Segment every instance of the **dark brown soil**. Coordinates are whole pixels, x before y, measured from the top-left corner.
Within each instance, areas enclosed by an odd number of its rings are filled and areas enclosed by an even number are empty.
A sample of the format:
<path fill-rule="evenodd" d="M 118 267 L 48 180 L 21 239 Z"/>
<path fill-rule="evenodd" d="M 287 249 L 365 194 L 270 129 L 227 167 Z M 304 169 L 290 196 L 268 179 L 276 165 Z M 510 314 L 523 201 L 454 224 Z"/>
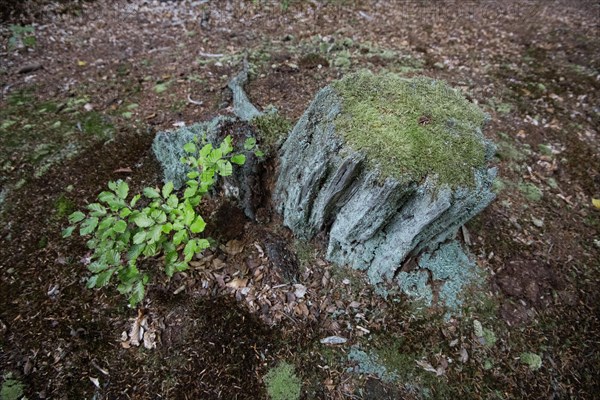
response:
<path fill-rule="evenodd" d="M 0 23 L 0 143 L 2 150 L 0 190 L 9 189 L 0 218 L 0 383 L 10 374 L 24 384 L 26 398 L 245 399 L 267 398 L 262 376 L 282 359 L 293 363 L 303 383 L 303 398 L 445 398 L 595 398 L 600 391 L 600 293 L 600 211 L 591 201 L 600 198 L 600 146 L 599 133 L 600 53 L 598 5 L 592 1 L 532 2 L 391 2 L 371 1 L 149 2 L 137 1 L 26 2 Z M 383 300 L 362 284 L 360 273 L 343 271 L 323 261 L 318 240 L 311 244 L 295 241 L 270 210 L 268 190 L 276 172 L 274 161 L 265 165 L 265 191 L 257 223 L 249 221 L 235 205 L 216 197 L 206 201 L 203 210 L 210 217 L 208 233 L 220 242 L 188 271 L 169 280 L 156 272 L 143 306 L 150 319 L 162 327 L 157 349 L 124 348 L 121 339 L 137 315 L 112 286 L 98 291 L 85 289 L 86 270 L 82 259 L 89 255 L 83 238 L 60 239 L 67 213 L 91 203 L 109 180 L 126 179 L 133 193 L 160 183 L 161 173 L 150 148 L 155 133 L 181 122 L 188 124 L 231 112 L 227 83 L 238 71 L 245 55 L 253 66 L 247 95 L 259 109 L 273 104 L 286 118 L 296 121 L 320 87 L 349 72 L 363 67 L 448 80 L 493 117 L 485 133 L 499 144 L 498 164 L 504 187 L 493 204 L 467 225 L 477 262 L 487 274 L 485 287 L 460 319 L 442 323 L 436 310 L 419 315 L 396 296 Z M 392 349 L 403 356 L 406 385 L 392 385 L 348 372 L 347 352 L 352 344 Z M 75 156 L 54 161 L 45 173 L 37 177 L 39 159 L 30 155 L 47 142 L 59 150 L 73 140 L 83 147 Z M 84 103 L 114 128 L 114 139 L 87 135 L 78 125 L 88 113 Z M 11 23 L 34 23 L 36 46 L 9 46 Z M 498 340 L 493 347 L 482 346 L 472 334 L 474 318 L 493 330 Z M 533 372 L 518 359 L 524 351 L 541 355 L 542 368 Z M 347 346 L 322 346 L 318 340 L 331 334 L 350 338 Z M 54 142 L 43 135 L 58 130 L 55 119 L 73 131 Z M 446 365 L 440 377 L 414 365 L 424 359 L 435 368 Z M 53 114 L 39 111 L 48 101 L 59 106 Z M 44 68 L 19 74 L 24 66 L 40 63 Z M 158 271 L 161 261 L 150 260 L 143 268 Z M 26 92 L 26 104 L 15 105 L 14 98 Z M 305 287 L 307 294 L 300 297 L 292 281 Z M 31 146 L 14 145 L 30 137 Z M 460 362 L 465 350 L 469 361 Z"/>

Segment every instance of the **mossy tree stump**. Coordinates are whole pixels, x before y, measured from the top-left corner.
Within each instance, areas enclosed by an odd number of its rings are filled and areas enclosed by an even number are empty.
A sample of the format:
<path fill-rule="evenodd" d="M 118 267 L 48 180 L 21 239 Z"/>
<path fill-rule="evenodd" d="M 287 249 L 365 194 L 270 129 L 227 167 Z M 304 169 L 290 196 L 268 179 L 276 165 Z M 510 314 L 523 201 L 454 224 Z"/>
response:
<path fill-rule="evenodd" d="M 328 237 L 327 256 L 329 260 L 366 271 L 372 284 L 395 278 L 402 261 L 428 247 L 433 247 L 453 236 L 459 227 L 489 204 L 494 198 L 491 188 L 497 169 L 487 166 L 494 153 L 494 145 L 483 137 L 482 130 L 487 117 L 481 110 L 443 82 L 425 78 L 405 79 L 392 74 L 378 76 L 368 72 L 359 72 L 327 86 L 318 93 L 281 148 L 279 173 L 274 194 L 277 209 L 283 216 L 284 223 L 299 237 L 309 239 L 322 232 Z"/>

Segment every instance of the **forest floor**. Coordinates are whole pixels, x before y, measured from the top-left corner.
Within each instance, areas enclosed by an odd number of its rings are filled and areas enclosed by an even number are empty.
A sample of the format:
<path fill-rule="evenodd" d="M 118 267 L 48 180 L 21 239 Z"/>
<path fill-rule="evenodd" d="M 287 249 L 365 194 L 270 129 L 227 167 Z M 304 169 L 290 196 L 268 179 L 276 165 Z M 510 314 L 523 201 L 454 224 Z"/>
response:
<path fill-rule="evenodd" d="M 600 197 L 600 8 L 592 1 L 525 2 L 415 1 L 114 1 L 40 3 L 0 24 L 0 378 L 2 399 L 50 399 L 267 399 L 264 375 L 279 362 L 291 363 L 301 381 L 303 399 L 594 398 L 600 390 L 600 211 L 591 200 Z M 227 82 L 240 71 L 244 56 L 251 62 L 251 75 L 246 91 L 257 108 L 272 106 L 295 123 L 320 87 L 360 68 L 445 79 L 492 116 L 484 134 L 498 143 L 497 199 L 467 226 L 470 249 L 486 278 L 484 287 L 469 296 L 462 314 L 445 321 L 443 308 L 423 309 L 403 296 L 381 297 L 374 293 L 361 274 L 326 262 L 322 242 L 294 240 L 267 203 L 261 223 L 251 221 L 220 197 L 210 200 L 203 212 L 218 246 L 202 255 L 192 268 L 168 281 L 157 273 L 143 303 L 144 312 L 158 332 L 156 348 L 133 347 L 121 338 L 139 314 L 113 287 L 87 290 L 85 260 L 89 255 L 83 238 L 61 239 L 67 215 L 93 201 L 110 180 L 125 179 L 133 192 L 161 183 L 161 172 L 150 148 L 155 133 L 232 112 Z M 288 247 L 301 267 L 297 282 L 287 282 L 264 249 Z M 335 335 L 349 339 L 344 345 L 321 345 L 320 339 Z M 370 354 L 361 365 L 348 354 Z"/>

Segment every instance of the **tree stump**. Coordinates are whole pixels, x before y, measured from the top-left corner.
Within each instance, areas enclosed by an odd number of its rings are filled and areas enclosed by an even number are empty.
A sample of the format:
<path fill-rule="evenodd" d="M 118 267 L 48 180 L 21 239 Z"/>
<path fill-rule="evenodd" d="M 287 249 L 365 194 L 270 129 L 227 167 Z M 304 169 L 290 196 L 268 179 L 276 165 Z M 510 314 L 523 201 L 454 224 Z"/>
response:
<path fill-rule="evenodd" d="M 299 237 L 309 239 L 322 232 L 328 238 L 327 258 L 331 261 L 366 271 L 372 284 L 395 278 L 403 261 L 410 255 L 436 246 L 454 236 L 459 227 L 489 204 L 495 197 L 490 188 L 497 172 L 489 163 L 495 151 L 494 145 L 483 137 L 482 129 L 488 117 L 481 110 L 443 82 L 425 78 L 405 79 L 393 74 L 375 75 L 369 72 L 360 72 L 348 76 L 320 90 L 283 145 L 280 152 L 280 168 L 274 193 L 276 208 L 282 214 L 284 223 Z"/>

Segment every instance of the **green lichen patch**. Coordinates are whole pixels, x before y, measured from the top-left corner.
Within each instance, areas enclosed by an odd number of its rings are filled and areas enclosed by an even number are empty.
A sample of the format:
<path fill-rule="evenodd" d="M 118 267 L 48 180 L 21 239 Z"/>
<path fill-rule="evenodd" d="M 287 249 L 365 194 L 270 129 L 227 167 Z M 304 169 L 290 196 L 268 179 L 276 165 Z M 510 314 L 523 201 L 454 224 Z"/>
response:
<path fill-rule="evenodd" d="M 353 346 L 348 354 L 349 361 L 356 364 L 352 371 L 356 373 L 363 374 L 374 375 L 385 382 L 394 382 L 399 376 L 393 371 L 388 370 L 384 362 L 380 361 L 378 355 L 373 353 L 368 353 L 360 349 L 356 346 Z"/>
<path fill-rule="evenodd" d="M 365 153 L 370 164 L 380 170 L 383 177 L 391 176 L 403 181 L 421 181 L 428 176 L 436 176 L 439 183 L 451 186 L 469 186 L 474 184 L 473 170 L 485 165 L 485 145 L 481 130 L 487 117 L 479 108 L 465 99 L 463 95 L 443 82 L 423 77 L 407 79 L 394 74 L 375 75 L 367 70 L 350 75 L 332 84 L 342 99 L 342 112 L 335 120 L 336 129 L 345 139 L 350 148 Z"/>

